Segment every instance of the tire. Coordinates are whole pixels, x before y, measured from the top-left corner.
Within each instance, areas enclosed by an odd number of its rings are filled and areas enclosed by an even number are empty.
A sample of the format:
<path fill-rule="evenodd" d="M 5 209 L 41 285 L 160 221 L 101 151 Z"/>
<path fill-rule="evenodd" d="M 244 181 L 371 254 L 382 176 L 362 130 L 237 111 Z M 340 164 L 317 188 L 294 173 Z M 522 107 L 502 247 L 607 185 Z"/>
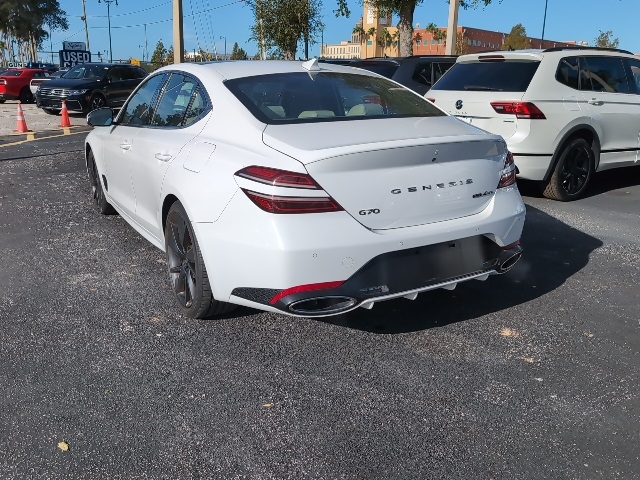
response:
<path fill-rule="evenodd" d="M 218 301 L 213 297 L 209 280 L 201 252 L 191 224 L 183 206 L 177 200 L 169 209 L 166 221 L 165 234 L 165 249 L 170 283 L 174 294 L 185 315 L 191 318 L 208 318 L 220 315 L 232 310 L 234 306 L 224 302 Z"/>
<path fill-rule="evenodd" d="M 543 191 L 543 195 L 548 198 L 561 201 L 572 201 L 581 197 L 586 190 L 594 173 L 595 165 L 595 155 L 589 143 L 584 138 L 576 138 L 572 140 L 563 148 L 551 177 L 548 182 Z"/>
<path fill-rule="evenodd" d="M 42 110 L 46 113 L 50 115 L 55 115 L 57 116 L 60 112 L 59 110 L 46 108 L 42 108 Z"/>
<path fill-rule="evenodd" d="M 98 108 L 104 107 L 107 106 L 105 97 L 101 94 L 97 93 L 91 96 L 90 101 L 88 108 L 87 113 Z"/>
<path fill-rule="evenodd" d="M 99 212 L 104 215 L 112 215 L 116 213 L 115 209 L 113 207 L 106 199 L 103 188 L 92 151 L 89 151 L 87 161 L 88 172 L 91 188 L 92 198 Z"/>
<path fill-rule="evenodd" d="M 6 100 L 4 99 L 0 99 L 0 104 L 2 104 L 6 102 Z"/>
<path fill-rule="evenodd" d="M 28 87 L 24 87 L 20 92 L 19 97 L 19 101 L 24 104 L 33 103 L 34 99 L 33 95 Z"/>

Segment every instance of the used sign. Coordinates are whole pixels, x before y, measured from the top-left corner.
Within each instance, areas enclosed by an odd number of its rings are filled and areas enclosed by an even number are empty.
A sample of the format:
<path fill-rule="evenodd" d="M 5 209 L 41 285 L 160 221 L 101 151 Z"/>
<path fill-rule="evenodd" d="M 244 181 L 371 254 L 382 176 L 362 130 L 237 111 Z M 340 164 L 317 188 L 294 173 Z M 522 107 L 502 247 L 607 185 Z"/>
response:
<path fill-rule="evenodd" d="M 87 51 L 79 51 L 61 50 L 59 52 L 60 64 L 60 68 L 64 69 L 73 67 L 77 64 L 91 62 L 91 53 Z"/>

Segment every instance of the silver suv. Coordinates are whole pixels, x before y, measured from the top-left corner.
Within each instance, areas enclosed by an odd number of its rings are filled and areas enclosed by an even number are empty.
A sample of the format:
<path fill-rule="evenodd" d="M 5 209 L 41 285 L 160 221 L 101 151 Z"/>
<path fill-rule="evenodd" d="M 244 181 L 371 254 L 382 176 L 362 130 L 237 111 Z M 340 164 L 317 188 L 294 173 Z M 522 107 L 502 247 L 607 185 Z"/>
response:
<path fill-rule="evenodd" d="M 514 156 L 519 178 L 541 181 L 545 197 L 563 201 L 575 200 L 583 194 L 595 172 L 613 168 L 635 165 L 640 159 L 640 59 L 629 52 L 617 49 L 560 47 L 543 50 L 504 51 L 465 55 L 458 58 L 457 62 L 425 95 L 439 107 L 465 121 L 490 132 L 502 135 Z"/>

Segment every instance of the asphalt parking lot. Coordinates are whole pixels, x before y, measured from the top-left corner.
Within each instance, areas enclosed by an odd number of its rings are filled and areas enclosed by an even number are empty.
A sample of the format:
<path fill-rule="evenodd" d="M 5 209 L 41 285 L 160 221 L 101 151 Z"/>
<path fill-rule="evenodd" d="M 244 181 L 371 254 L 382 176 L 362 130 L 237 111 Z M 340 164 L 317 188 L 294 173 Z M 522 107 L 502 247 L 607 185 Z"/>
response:
<path fill-rule="evenodd" d="M 528 210 L 523 240 L 525 253 L 520 263 L 506 275 L 420 295 L 416 301 L 396 300 L 328 319 L 299 319 L 241 308 L 216 321 L 192 321 L 178 314 L 168 285 L 163 254 L 137 234 L 119 216 L 102 217 L 93 209 L 82 158 L 84 132 L 18 144 L 3 137 L 0 146 L 0 380 L 4 391 L 0 421 L 0 478 L 423 479 L 544 479 L 640 478 L 640 301 L 640 166 L 598 175 L 588 197 L 574 203 L 559 203 L 536 197 L 530 185 L 522 185 Z"/>
<path fill-rule="evenodd" d="M 36 136 L 49 135 L 57 133 L 62 133 L 62 129 L 58 126 L 61 122 L 61 116 L 48 114 L 34 104 L 22 104 L 21 106 L 28 129 L 34 132 Z M 0 136 L 5 142 L 19 140 L 25 137 L 25 135 L 16 133 L 17 121 L 18 101 L 9 100 L 4 103 L 0 104 Z M 86 115 L 74 112 L 69 112 L 69 118 L 73 129 L 87 129 L 86 119 Z"/>

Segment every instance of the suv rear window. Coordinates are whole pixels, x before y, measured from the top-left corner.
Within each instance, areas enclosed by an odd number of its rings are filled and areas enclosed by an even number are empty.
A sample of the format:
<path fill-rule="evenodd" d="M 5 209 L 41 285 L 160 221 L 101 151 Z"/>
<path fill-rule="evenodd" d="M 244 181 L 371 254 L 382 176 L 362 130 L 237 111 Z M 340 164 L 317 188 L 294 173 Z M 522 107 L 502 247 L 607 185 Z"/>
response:
<path fill-rule="evenodd" d="M 455 63 L 432 88 L 436 90 L 471 91 L 493 91 L 516 92 L 525 92 L 529 85 L 539 65 L 539 61 L 515 61 L 467 62 Z"/>
<path fill-rule="evenodd" d="M 225 81 L 225 85 L 249 110 L 260 121 L 270 124 L 321 122 L 397 117 L 430 117 L 446 115 L 429 102 L 409 90 L 386 79 L 367 75 L 334 72 L 306 73 L 292 72 L 239 78 Z"/>
<path fill-rule="evenodd" d="M 361 62 L 353 62 L 351 66 L 364 69 L 378 74 L 383 76 L 387 78 L 392 78 L 399 66 L 398 64 L 387 62 L 363 61 Z"/>

